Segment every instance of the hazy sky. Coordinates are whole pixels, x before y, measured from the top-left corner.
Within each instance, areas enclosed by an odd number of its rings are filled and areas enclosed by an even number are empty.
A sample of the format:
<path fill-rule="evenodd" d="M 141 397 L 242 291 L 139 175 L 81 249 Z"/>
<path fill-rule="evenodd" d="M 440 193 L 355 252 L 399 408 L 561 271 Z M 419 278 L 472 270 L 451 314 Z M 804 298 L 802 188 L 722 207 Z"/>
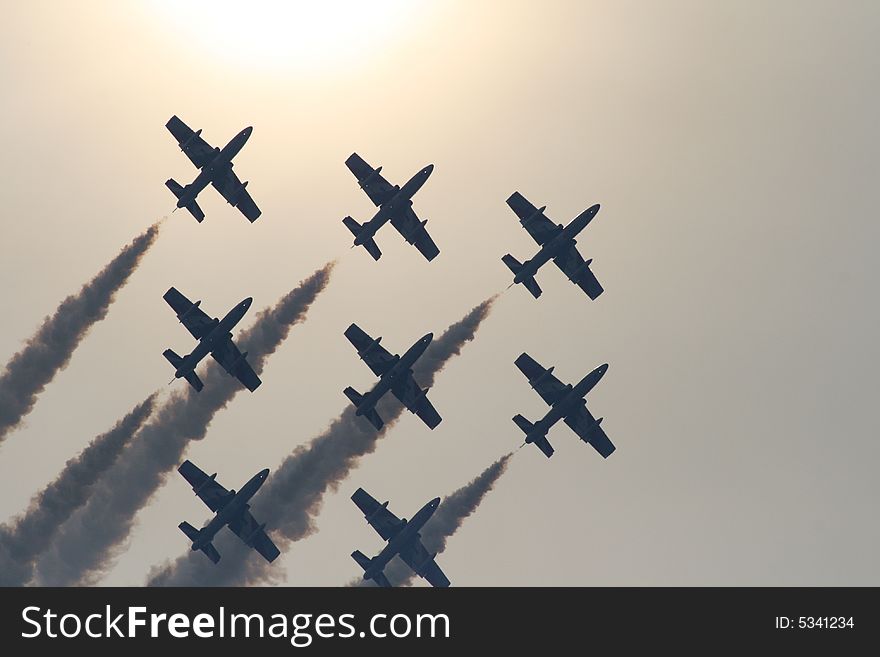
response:
<path fill-rule="evenodd" d="M 517 189 L 561 224 L 597 201 L 603 207 L 578 243 L 607 292 L 593 303 L 550 265 L 537 276 L 545 294 L 536 301 L 520 286 L 504 293 L 472 344 L 439 376 L 430 396 L 445 420 L 433 433 L 408 413 L 326 504 L 316 533 L 277 560 L 291 584 L 341 585 L 360 572 L 349 552 L 375 553 L 382 545 L 348 497 L 360 485 L 407 518 L 428 499 L 451 492 L 523 440 L 512 415 L 538 419 L 547 409 L 512 363 L 523 350 L 572 384 L 602 362 L 611 368 L 588 402 L 618 449 L 606 462 L 562 425 L 549 434 L 557 453 L 549 460 L 531 445 L 518 452 L 500 483 L 437 559 L 455 585 L 880 584 L 878 414 L 877 216 L 880 6 L 874 2 L 528 2 L 372 0 L 366 13 L 359 2 L 194 4 L 181 9 L 168 2 L 4 2 L 4 38 L 0 44 L 0 164 L 5 222 L 0 248 L 4 308 L 0 361 L 12 355 L 59 301 L 95 274 L 123 245 L 175 206 L 164 179 L 189 183 L 196 173 L 163 125 L 175 113 L 218 147 L 248 124 L 255 130 L 234 166 L 264 213 L 252 226 L 210 188 L 198 199 L 208 218 L 200 225 L 184 212 L 174 213 L 131 281 L 18 430 L 0 447 L 0 520 L 17 514 L 69 459 L 153 390 L 167 394 L 171 369 L 160 353 L 194 345 L 161 297 L 171 284 L 217 316 L 248 295 L 255 303 L 243 325 L 329 259 L 341 258 L 328 288 L 268 365 L 257 393 L 241 393 L 187 456 L 231 489 L 321 431 L 347 405 L 343 387 L 369 388 L 374 379 L 341 333 L 352 320 L 399 353 L 427 331 L 439 332 L 511 281 L 500 256 L 529 257 L 537 249 L 503 201 Z M 374 209 L 342 162 L 354 150 L 399 185 L 429 162 L 437 167 L 414 201 L 442 253 L 429 264 L 388 226 L 379 233 L 380 263 L 350 246 L 342 216 L 368 220 Z M 203 524 L 209 513 L 174 472 L 148 508 L 106 584 L 141 584 L 150 567 L 189 549 L 177 523 Z"/>

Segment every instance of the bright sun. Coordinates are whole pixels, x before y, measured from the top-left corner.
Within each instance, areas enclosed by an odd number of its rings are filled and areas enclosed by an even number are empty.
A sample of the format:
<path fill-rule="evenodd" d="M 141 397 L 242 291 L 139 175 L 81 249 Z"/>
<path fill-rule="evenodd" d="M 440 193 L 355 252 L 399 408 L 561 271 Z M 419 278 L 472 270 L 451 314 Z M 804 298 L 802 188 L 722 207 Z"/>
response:
<path fill-rule="evenodd" d="M 190 41 L 192 45 L 215 57 L 220 56 L 246 66 L 294 68 L 313 70 L 342 62 L 366 53 L 372 48 L 381 48 L 384 40 L 407 23 L 425 5 L 423 0 L 247 0 L 153 0 L 161 12 L 160 19 L 166 27 Z"/>

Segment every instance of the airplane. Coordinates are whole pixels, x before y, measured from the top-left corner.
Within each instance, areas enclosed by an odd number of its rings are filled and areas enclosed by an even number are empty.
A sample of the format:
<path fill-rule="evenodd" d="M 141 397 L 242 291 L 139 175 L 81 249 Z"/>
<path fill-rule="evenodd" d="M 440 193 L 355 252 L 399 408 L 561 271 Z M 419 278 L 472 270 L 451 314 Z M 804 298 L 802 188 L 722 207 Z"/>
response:
<path fill-rule="evenodd" d="M 422 419 L 429 428 L 433 429 L 441 422 L 441 418 L 427 397 L 428 388 L 422 389 L 415 380 L 411 368 L 428 347 L 434 336 L 431 332 L 421 338 L 401 356 L 391 354 L 379 344 L 382 338 L 373 339 L 355 324 L 351 324 L 344 334 L 357 350 L 359 356 L 380 379 L 366 395 L 362 395 L 349 386 L 343 392 L 355 406 L 357 417 L 362 415 L 379 431 L 385 424 L 374 407 L 389 390 L 408 409 Z"/>
<path fill-rule="evenodd" d="M 175 379 L 183 377 L 197 392 L 202 390 L 203 383 L 195 372 L 195 367 L 208 353 L 231 375 L 237 378 L 251 393 L 262 383 L 247 361 L 247 353 L 241 353 L 232 341 L 231 329 L 240 321 L 252 303 L 252 298 L 247 298 L 230 310 L 223 319 L 211 318 L 199 308 L 201 301 L 191 302 L 175 288 L 171 287 L 163 297 L 176 313 L 179 320 L 199 342 L 189 355 L 182 357 L 169 348 L 163 352 L 164 357 L 175 367 Z"/>
<path fill-rule="evenodd" d="M 546 207 L 536 208 L 518 192 L 514 192 L 506 202 L 519 218 L 520 222 L 541 248 L 536 255 L 524 263 L 521 263 L 508 253 L 501 259 L 514 274 L 514 284 L 521 283 L 527 288 L 534 298 L 538 298 L 542 292 L 534 277 L 540 268 L 551 259 L 566 274 L 567 278 L 585 291 L 590 298 L 594 300 L 603 292 L 603 288 L 590 269 L 592 259 L 585 261 L 577 250 L 575 237 L 583 230 L 600 209 L 600 204 L 594 204 L 564 227 L 560 224 L 556 225 L 543 214 Z"/>
<path fill-rule="evenodd" d="M 533 443 L 549 458 L 555 452 L 546 437 L 549 430 L 561 419 L 585 442 L 590 443 L 605 459 L 616 450 L 601 426 L 603 418 L 595 419 L 587 409 L 584 397 L 599 381 L 607 370 L 608 364 L 603 364 L 588 374 L 575 386 L 562 384 L 553 374 L 554 368 L 545 369 L 527 354 L 523 353 L 516 359 L 515 364 L 528 378 L 531 386 L 552 409 L 538 422 L 532 423 L 521 415 L 517 415 L 512 419 L 526 435 L 525 444 Z"/>
<path fill-rule="evenodd" d="M 402 188 L 397 185 L 393 186 L 381 176 L 382 166 L 374 169 L 355 152 L 344 163 L 355 176 L 360 186 L 379 209 L 371 220 L 362 225 L 348 215 L 342 222 L 355 236 L 353 246 L 363 246 L 374 259 L 378 261 L 382 254 L 374 239 L 376 233 L 388 220 L 409 243 L 413 244 L 429 262 L 439 254 L 439 250 L 425 228 L 427 220 L 421 222 L 412 208 L 412 197 L 421 188 L 433 171 L 434 165 L 430 164 L 415 174 Z"/>
<path fill-rule="evenodd" d="M 351 555 L 364 571 L 363 580 L 372 580 L 381 587 L 392 587 L 384 572 L 384 568 L 396 554 L 419 576 L 425 579 L 434 587 L 448 587 L 451 583 L 435 561 L 436 553 L 430 556 L 421 541 L 419 531 L 435 512 L 440 502 L 440 498 L 435 498 L 423 506 L 409 521 L 397 518 L 388 508 L 388 501 L 380 504 L 362 488 L 358 488 L 351 498 L 364 514 L 367 521 L 387 544 L 376 557 L 371 559 L 358 550 L 354 551 Z"/>
<path fill-rule="evenodd" d="M 222 557 L 212 543 L 213 538 L 225 525 L 248 546 L 254 549 L 270 563 L 281 553 L 265 532 L 266 523 L 258 524 L 249 511 L 249 502 L 263 484 L 268 476 L 270 469 L 265 469 L 256 474 L 237 492 L 233 489 L 228 491 L 216 481 L 216 473 L 209 476 L 190 461 L 187 460 L 177 469 L 192 487 L 194 492 L 216 515 L 200 530 L 186 522 L 182 522 L 178 525 L 181 530 L 192 542 L 191 550 L 203 552 L 215 565 Z"/>
<path fill-rule="evenodd" d="M 175 115 L 166 123 L 166 128 L 170 131 L 177 141 L 181 149 L 200 171 L 192 183 L 183 187 L 171 177 L 165 184 L 178 199 L 176 209 L 185 207 L 199 223 L 206 217 L 196 201 L 198 194 L 210 184 L 220 193 L 229 204 L 237 208 L 252 224 L 262 213 L 246 190 L 249 181 L 242 183 L 232 170 L 232 160 L 242 148 L 252 133 L 253 127 L 247 127 L 237 134 L 222 148 L 212 147 L 200 136 L 202 130 L 193 131 Z"/>

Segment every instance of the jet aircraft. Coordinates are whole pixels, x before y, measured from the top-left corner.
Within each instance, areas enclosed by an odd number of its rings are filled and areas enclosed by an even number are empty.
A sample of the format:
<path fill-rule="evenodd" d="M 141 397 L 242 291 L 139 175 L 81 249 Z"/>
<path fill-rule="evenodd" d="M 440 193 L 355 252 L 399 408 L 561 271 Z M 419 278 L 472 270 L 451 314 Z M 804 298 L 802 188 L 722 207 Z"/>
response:
<path fill-rule="evenodd" d="M 175 368 L 175 378 L 185 378 L 196 391 L 202 391 L 203 383 L 195 372 L 195 368 L 204 357 L 209 354 L 231 375 L 237 378 L 252 393 L 262 382 L 247 361 L 247 353 L 241 353 L 233 342 L 231 330 L 242 318 L 252 303 L 252 298 L 247 298 L 230 310 L 223 319 L 211 318 L 199 308 L 201 301 L 191 302 L 175 288 L 171 287 L 163 297 L 177 315 L 178 319 L 199 342 L 189 355 L 182 357 L 170 349 L 164 350 L 163 355 Z"/>
<path fill-rule="evenodd" d="M 415 174 L 402 188 L 397 185 L 392 186 L 381 174 L 382 166 L 374 169 L 356 153 L 354 153 L 344 162 L 357 179 L 359 185 L 378 209 L 372 219 L 362 225 L 348 215 L 342 222 L 355 236 L 353 246 L 363 246 L 377 262 L 381 256 L 381 252 L 374 239 L 376 233 L 388 220 L 409 243 L 413 244 L 429 262 L 439 254 L 439 250 L 425 228 L 428 220 L 420 221 L 412 207 L 412 197 L 421 188 L 433 171 L 433 163 L 427 166 Z"/>
<path fill-rule="evenodd" d="M 448 587 L 451 583 L 435 561 L 436 554 L 429 554 L 422 543 L 419 532 L 434 513 L 440 503 L 439 497 L 428 502 L 409 521 L 397 518 L 388 508 L 388 501 L 381 504 L 360 487 L 351 498 L 364 514 L 367 521 L 387 543 L 378 555 L 371 559 L 358 550 L 354 551 L 351 556 L 364 570 L 363 580 L 372 580 L 381 587 L 392 587 L 384 572 L 384 568 L 396 554 L 419 576 L 425 578 L 433 587 Z"/>
<path fill-rule="evenodd" d="M 210 184 L 220 193 L 229 204 L 237 208 L 250 222 L 254 222 L 262 213 L 247 191 L 248 180 L 242 183 L 233 171 L 232 160 L 242 148 L 252 133 L 253 127 L 247 127 L 237 134 L 222 148 L 212 147 L 200 136 L 202 130 L 193 131 L 175 115 L 165 125 L 178 142 L 180 148 L 200 171 L 192 183 L 182 186 L 173 179 L 167 180 L 165 184 L 178 199 L 176 208 L 186 208 L 199 223 L 205 218 L 204 213 L 195 200 L 200 192 Z"/>
<path fill-rule="evenodd" d="M 507 204 L 515 212 L 523 226 L 541 248 L 535 256 L 522 263 L 508 253 L 501 259 L 514 274 L 514 284 L 522 283 L 536 299 L 543 293 L 534 276 L 542 266 L 552 259 L 558 268 L 564 272 L 568 279 L 580 287 L 593 301 L 603 292 L 603 288 L 590 269 L 591 260 L 585 261 L 576 248 L 576 237 L 599 211 L 599 204 L 593 205 L 565 226 L 555 224 L 543 214 L 546 207 L 536 208 L 518 192 L 514 192 L 507 200 Z"/>
<path fill-rule="evenodd" d="M 616 449 L 601 426 L 603 418 L 595 419 L 586 407 L 585 395 L 597 384 L 607 370 L 608 364 L 603 364 L 588 374 L 575 386 L 562 384 L 553 374 L 554 368 L 545 369 L 527 354 L 523 353 L 516 359 L 515 364 L 527 376 L 531 386 L 552 409 L 538 422 L 532 423 L 521 415 L 517 415 L 512 419 L 526 435 L 525 444 L 533 443 L 549 458 L 555 452 L 546 437 L 548 432 L 559 420 L 563 420 L 583 441 L 589 443 L 606 459 Z"/>
<path fill-rule="evenodd" d="M 362 395 L 350 386 L 345 389 L 344 393 L 355 406 L 357 410 L 356 415 L 363 415 L 378 431 L 384 426 L 384 422 L 376 410 L 376 404 L 389 391 L 412 412 L 422 419 L 429 428 L 433 429 L 442 421 L 440 416 L 427 397 L 428 388 L 422 389 L 414 379 L 412 367 L 428 347 L 433 337 L 430 332 L 421 338 L 401 356 L 391 354 L 379 344 L 382 338 L 373 339 L 355 324 L 351 324 L 344 334 L 357 350 L 359 356 L 380 380 L 375 385 L 367 394 Z"/>
<path fill-rule="evenodd" d="M 219 561 L 221 556 L 212 543 L 214 537 L 225 525 L 248 546 L 253 548 L 270 563 L 281 554 L 279 550 L 265 532 L 265 523 L 259 524 L 249 512 L 249 502 L 263 484 L 268 476 L 269 470 L 265 469 L 253 476 L 239 491 L 227 490 L 216 481 L 216 473 L 209 476 L 190 461 L 187 460 L 177 469 L 192 487 L 194 492 L 216 515 L 200 530 L 186 522 L 179 523 L 179 527 L 192 542 L 192 551 L 201 551 L 215 564 Z"/>

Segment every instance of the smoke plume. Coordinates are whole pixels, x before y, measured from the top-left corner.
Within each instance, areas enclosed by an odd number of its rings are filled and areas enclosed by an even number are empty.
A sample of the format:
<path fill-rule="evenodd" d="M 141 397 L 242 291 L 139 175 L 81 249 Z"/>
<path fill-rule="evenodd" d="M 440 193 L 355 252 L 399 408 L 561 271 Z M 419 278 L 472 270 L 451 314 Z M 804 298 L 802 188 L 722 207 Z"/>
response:
<path fill-rule="evenodd" d="M 182 455 L 190 442 L 204 438 L 215 414 L 224 408 L 243 387 L 215 363 L 209 363 L 203 377 L 204 389 L 199 393 L 190 388 L 174 393 L 158 411 L 154 420 L 140 431 L 115 465 L 99 483 L 99 491 L 62 528 L 50 549 L 37 564 L 37 579 L 42 585 L 92 584 L 110 568 L 133 527 L 136 514 L 148 501 L 182 459 Z M 237 339 L 242 352 L 249 352 L 248 361 L 259 375 L 267 359 L 286 338 L 292 326 L 304 319 L 310 306 L 328 283 L 335 263 L 331 262 L 310 276 L 272 307 L 261 312 L 253 325 Z"/>
<path fill-rule="evenodd" d="M 38 396 L 60 371 L 66 367 L 74 351 L 93 325 L 104 318 L 119 289 L 126 283 L 158 235 L 160 223 L 156 223 L 122 249 L 114 259 L 76 293 L 63 300 L 52 316 L 48 317 L 20 351 L 11 358 L 0 377 L 0 444 L 10 431 L 17 427 L 34 406 Z"/>
<path fill-rule="evenodd" d="M 292 542 L 307 536 L 315 531 L 314 522 L 321 509 L 324 494 L 337 488 L 363 456 L 374 451 L 378 441 L 396 422 L 405 408 L 388 393 L 376 407 L 386 423 L 381 431 L 376 431 L 364 418 L 356 416 L 351 405 L 321 434 L 299 447 L 271 474 L 258 495 L 253 499 L 254 515 L 267 524 L 271 536 L 282 551 Z M 148 585 L 187 586 L 221 586 L 252 585 L 278 578 L 280 573 L 256 555 L 227 531 L 217 535 L 217 546 L 223 557 L 218 567 L 202 555 L 191 552 L 153 571 L 148 581 Z M 414 377 L 419 384 L 431 386 L 448 361 L 473 339 L 481 323 L 488 315 L 496 297 L 491 297 L 477 306 L 432 342 L 413 368 Z"/>
<path fill-rule="evenodd" d="M 107 432 L 98 436 L 77 456 L 69 460 L 54 481 L 33 498 L 27 510 L 13 522 L 0 527 L 0 586 L 23 586 L 32 579 L 35 559 L 47 546 L 60 526 L 79 508 L 88 500 L 96 481 L 115 461 L 131 438 L 141 427 L 153 411 L 156 397 L 155 393 L 136 406 Z"/>

